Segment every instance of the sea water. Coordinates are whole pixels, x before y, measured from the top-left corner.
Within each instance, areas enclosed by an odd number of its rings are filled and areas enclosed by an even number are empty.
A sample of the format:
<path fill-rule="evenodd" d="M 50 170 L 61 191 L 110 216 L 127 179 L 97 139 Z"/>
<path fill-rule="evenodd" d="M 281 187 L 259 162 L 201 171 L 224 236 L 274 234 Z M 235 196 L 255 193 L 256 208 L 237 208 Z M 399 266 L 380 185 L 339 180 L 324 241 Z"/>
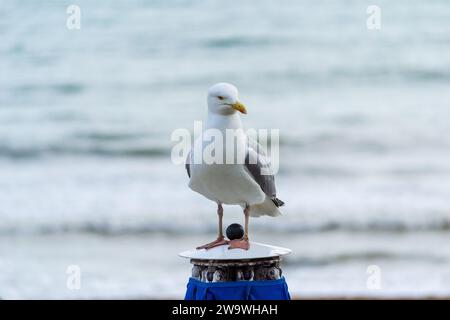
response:
<path fill-rule="evenodd" d="M 142 297 L 182 297 L 191 265 L 176 257 L 176 253 L 214 239 L 217 222 L 215 205 L 189 189 L 186 169 L 171 162 L 171 133 L 178 128 L 193 130 L 194 121 L 206 118 L 206 89 L 219 80 L 236 84 L 249 113 L 242 118 L 246 128 L 280 129 L 280 169 L 276 178 L 279 198 L 286 203 L 283 217 L 250 219 L 251 239 L 294 249 L 294 254 L 285 260 L 285 274 L 293 296 L 326 295 L 424 296 L 450 294 L 450 136 L 449 132 L 450 70 L 450 7 L 447 1 L 380 1 L 381 30 L 369 30 L 366 26 L 368 1 L 241 1 L 237 3 L 214 1 L 76 1 L 81 11 L 81 29 L 67 29 L 67 4 L 56 1 L 7 1 L 0 5 L 0 298 Z M 68 288 L 68 267 L 74 265 L 81 269 L 81 288 Z M 244 223 L 240 207 L 225 207 L 225 226 L 232 222 Z M 379 286 L 370 286 L 373 270 L 377 270 Z"/>

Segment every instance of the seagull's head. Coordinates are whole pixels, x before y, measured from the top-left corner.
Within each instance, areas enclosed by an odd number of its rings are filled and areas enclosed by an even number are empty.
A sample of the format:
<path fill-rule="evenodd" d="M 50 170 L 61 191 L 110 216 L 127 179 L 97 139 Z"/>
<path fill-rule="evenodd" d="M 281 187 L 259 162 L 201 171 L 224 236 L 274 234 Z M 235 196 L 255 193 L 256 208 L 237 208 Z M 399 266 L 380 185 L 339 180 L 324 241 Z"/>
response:
<path fill-rule="evenodd" d="M 238 100 L 238 92 L 237 88 L 233 85 L 228 83 L 217 83 L 209 88 L 208 95 L 208 107 L 210 112 L 223 115 L 229 115 L 233 114 L 238 111 L 245 114 L 247 113 L 245 106 Z"/>

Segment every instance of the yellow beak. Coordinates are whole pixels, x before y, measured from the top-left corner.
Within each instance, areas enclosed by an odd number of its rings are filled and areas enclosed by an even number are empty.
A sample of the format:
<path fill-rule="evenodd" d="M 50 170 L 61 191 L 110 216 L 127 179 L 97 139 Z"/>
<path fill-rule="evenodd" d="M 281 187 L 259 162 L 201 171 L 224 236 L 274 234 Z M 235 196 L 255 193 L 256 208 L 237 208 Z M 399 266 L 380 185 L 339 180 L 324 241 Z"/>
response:
<path fill-rule="evenodd" d="M 231 106 L 232 108 L 244 114 L 247 114 L 247 111 L 245 105 L 240 102 L 235 102 L 237 103 L 231 104 Z"/>

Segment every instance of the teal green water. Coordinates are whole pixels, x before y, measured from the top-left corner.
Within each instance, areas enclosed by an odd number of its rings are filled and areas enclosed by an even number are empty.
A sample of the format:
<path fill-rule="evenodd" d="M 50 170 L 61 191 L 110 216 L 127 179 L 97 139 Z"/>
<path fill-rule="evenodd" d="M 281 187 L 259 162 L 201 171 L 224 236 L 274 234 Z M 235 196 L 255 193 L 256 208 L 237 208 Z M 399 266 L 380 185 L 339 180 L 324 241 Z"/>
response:
<path fill-rule="evenodd" d="M 450 7 L 446 1 L 379 1 L 382 17 L 380 31 L 370 31 L 366 27 L 368 1 L 257 1 L 241 1 L 237 4 L 221 1 L 132 1 L 76 1 L 81 9 L 81 30 L 66 29 L 66 4 L 55 1 L 5 1 L 0 8 L 0 234 L 5 239 L 32 235 L 39 237 L 89 234 L 103 236 L 145 236 L 178 234 L 211 237 L 216 225 L 214 205 L 188 189 L 184 166 L 174 166 L 170 160 L 171 132 L 179 128 L 193 129 L 193 122 L 205 117 L 207 88 L 215 82 L 226 81 L 236 85 L 250 113 L 243 119 L 246 127 L 281 130 L 280 171 L 277 178 L 279 196 L 286 204 L 284 217 L 277 219 L 263 218 L 252 221 L 253 231 L 277 233 L 281 242 L 303 233 L 314 236 L 331 232 L 369 235 L 374 231 L 396 234 L 422 232 L 439 237 L 449 231 L 450 219 L 450 137 L 448 128 L 450 92 Z M 243 221 L 239 208 L 226 207 L 227 223 Z M 435 263 L 439 271 L 448 267 L 448 256 Z M 415 249 L 404 246 L 405 253 Z"/>

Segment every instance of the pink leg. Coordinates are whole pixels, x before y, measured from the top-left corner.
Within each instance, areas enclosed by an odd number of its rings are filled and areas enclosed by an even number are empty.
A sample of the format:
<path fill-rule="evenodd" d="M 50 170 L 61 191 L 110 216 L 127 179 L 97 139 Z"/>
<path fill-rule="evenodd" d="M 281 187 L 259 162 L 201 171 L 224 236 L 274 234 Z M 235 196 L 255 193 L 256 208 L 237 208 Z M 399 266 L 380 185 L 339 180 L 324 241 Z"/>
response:
<path fill-rule="evenodd" d="M 217 239 L 211 242 L 201 246 L 200 246 L 195 249 L 206 249 L 206 250 L 222 245 L 228 244 L 228 241 L 224 239 L 222 228 L 223 230 L 222 224 L 223 212 L 223 208 L 221 204 L 218 204 L 218 209 L 217 211 L 219 219 L 218 235 Z"/>
<path fill-rule="evenodd" d="M 249 215 L 250 207 L 247 205 L 244 210 L 245 220 L 244 233 L 244 237 L 241 239 L 230 240 L 228 249 L 233 249 L 238 248 L 242 249 L 247 250 L 249 249 L 250 245 L 248 237 L 248 233 Z"/>

